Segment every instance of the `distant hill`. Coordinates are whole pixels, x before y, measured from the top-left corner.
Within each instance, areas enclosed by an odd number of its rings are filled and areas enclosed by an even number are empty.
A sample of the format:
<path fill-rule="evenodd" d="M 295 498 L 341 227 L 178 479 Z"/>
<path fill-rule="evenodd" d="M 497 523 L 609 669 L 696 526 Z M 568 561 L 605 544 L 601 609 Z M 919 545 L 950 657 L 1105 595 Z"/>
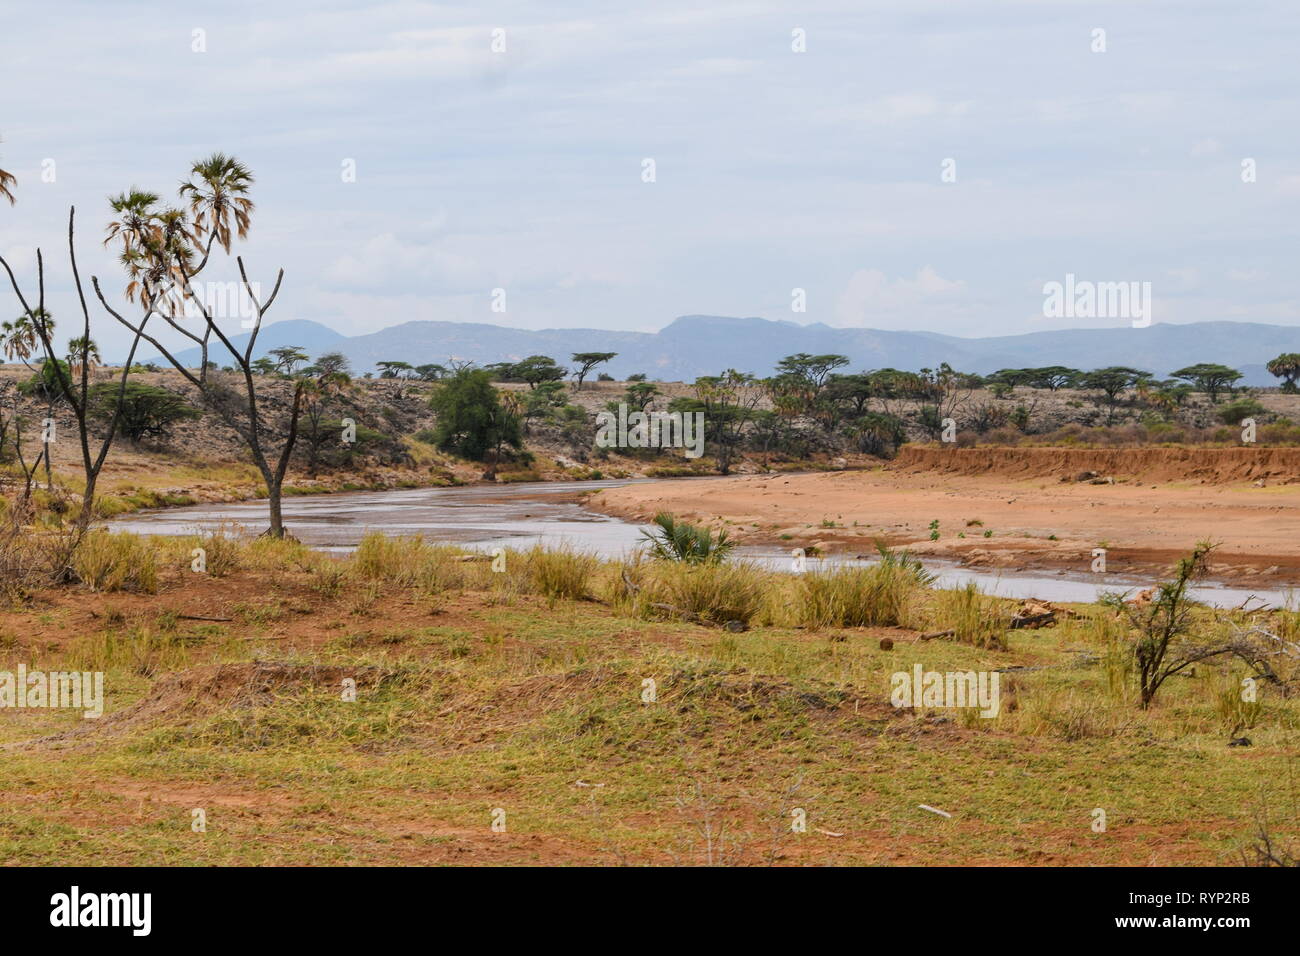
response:
<path fill-rule="evenodd" d="M 288 346 L 298 346 L 314 357 L 326 351 L 346 351 L 341 345 L 351 340 L 323 324 L 308 320 L 287 320 L 280 322 L 267 324 L 261 329 L 253 357 L 258 359 L 273 349 Z M 214 338 L 209 345 L 209 360 L 221 365 L 229 364 L 230 357 L 222 343 Z M 197 366 L 202 358 L 199 348 L 190 348 L 175 353 L 179 361 L 190 367 Z M 242 351 L 249 339 L 249 333 L 244 333 L 230 338 L 231 343 Z M 166 363 L 156 353 L 151 355 L 145 353 L 146 346 L 142 346 L 140 361 Z M 116 360 L 121 361 L 123 357 L 119 355 Z"/>
<path fill-rule="evenodd" d="M 1155 324 L 1149 327 L 1050 331 L 982 338 L 962 338 L 928 332 L 841 328 L 768 319 L 693 315 L 681 317 L 655 334 L 588 329 L 524 330 L 478 323 L 410 322 L 348 338 L 316 322 L 299 320 L 268 324 L 258 339 L 257 356 L 282 345 L 298 345 L 314 356 L 333 349 L 346 354 L 358 372 L 372 370 L 379 361 L 401 360 L 412 364 L 445 363 L 451 358 L 483 364 L 545 354 L 564 364 L 575 351 L 610 351 L 620 353 L 604 370 L 620 379 L 641 371 L 653 379 L 687 381 L 731 367 L 765 376 L 782 357 L 799 352 L 845 354 L 854 369 L 934 367 L 945 361 L 959 370 L 986 374 L 1001 368 L 1059 365 L 1084 369 L 1115 365 L 1136 366 L 1163 377 L 1175 369 L 1201 362 L 1219 362 L 1243 371 L 1247 385 L 1276 385 L 1263 366 L 1280 352 L 1300 352 L 1300 328 L 1237 322 Z M 183 362 L 198 362 L 197 349 L 180 353 Z M 211 354 L 220 363 L 219 348 Z"/>

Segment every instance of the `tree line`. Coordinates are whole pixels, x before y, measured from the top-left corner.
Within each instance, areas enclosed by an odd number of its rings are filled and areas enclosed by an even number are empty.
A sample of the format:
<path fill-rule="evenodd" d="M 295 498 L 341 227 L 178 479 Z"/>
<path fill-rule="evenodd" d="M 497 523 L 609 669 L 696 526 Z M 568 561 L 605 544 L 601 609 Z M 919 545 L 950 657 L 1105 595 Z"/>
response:
<path fill-rule="evenodd" d="M 330 352 L 313 362 L 300 347 L 281 346 L 253 359 L 263 322 L 278 298 L 285 272 L 278 270 L 267 294 L 250 280 L 243 257 L 231 252 L 254 225 L 253 171 L 232 156 L 218 152 L 191 163 L 173 202 L 137 187 L 111 197 L 103 243 L 117 250 L 121 285 L 109 294 L 96 274 L 89 285 L 102 312 L 131 334 L 127 360 L 102 382 L 104 366 L 92 334 L 92 312 L 76 256 L 76 209 L 69 209 L 66 242 L 76 329 L 62 350 L 55 345 L 55 318 L 47 303 L 44 254 L 36 250 L 34 279 L 25 287 L 8 261 L 0 260 L 21 311 L 15 319 L 0 324 L 0 351 L 34 371 L 25 392 L 46 403 L 48 422 L 56 404 L 71 411 L 84 478 L 77 526 L 84 529 L 92 519 L 97 481 L 116 435 L 137 439 L 158 435 L 204 408 L 239 435 L 268 492 L 269 534 L 282 536 L 281 493 L 293 455 L 305 447 L 311 473 L 324 450 L 383 437 L 354 423 L 351 435 L 338 414 L 352 378 L 344 356 Z M 669 412 L 703 412 L 711 454 L 724 475 L 744 450 L 800 456 L 850 446 L 868 454 L 888 454 L 913 428 L 935 438 L 980 388 L 1001 400 L 1018 388 L 1091 390 L 1112 419 L 1125 391 L 1175 409 L 1193 392 L 1204 392 L 1214 404 L 1236 391 L 1241 372 L 1212 362 L 1189 366 L 1162 380 L 1141 369 L 1117 366 L 1087 371 L 1060 366 L 1001 370 L 985 376 L 956 371 L 946 364 L 913 372 L 889 368 L 848 374 L 846 355 L 797 353 L 781 360 L 770 376 L 761 378 L 732 369 L 695 379 L 688 394 L 669 399 L 645 375 L 630 376 L 620 401 L 641 411 L 665 403 Z M 497 463 L 520 451 L 529 428 L 556 427 L 567 440 L 590 449 L 593 435 L 587 410 L 570 402 L 563 381 L 571 375 L 577 392 L 616 352 L 579 352 L 567 368 L 544 354 L 478 368 L 468 363 L 412 365 L 401 361 L 378 362 L 380 379 L 433 382 L 434 445 L 465 457 Z M 223 327 L 223 316 L 195 286 L 220 261 L 235 275 L 252 312 L 248 340 L 237 347 Z M 7 446 L 20 461 L 29 495 L 34 474 L 42 466 L 51 487 L 50 434 L 34 459 L 25 456 L 22 417 L 0 407 L 0 456 Z M 140 345 L 149 344 L 189 385 L 198 405 L 132 377 L 150 368 L 135 362 Z M 1298 390 L 1300 354 L 1285 353 L 1266 364 L 1287 393 Z M 1023 403 L 1004 415 L 986 405 L 973 410 L 975 423 L 1008 420 L 1023 426 L 1030 411 Z M 193 368 L 158 338 L 162 330 L 197 348 L 201 361 Z M 15 178 L 0 170 L 0 195 L 15 203 Z M 501 392 L 496 383 L 527 383 L 527 392 Z"/>

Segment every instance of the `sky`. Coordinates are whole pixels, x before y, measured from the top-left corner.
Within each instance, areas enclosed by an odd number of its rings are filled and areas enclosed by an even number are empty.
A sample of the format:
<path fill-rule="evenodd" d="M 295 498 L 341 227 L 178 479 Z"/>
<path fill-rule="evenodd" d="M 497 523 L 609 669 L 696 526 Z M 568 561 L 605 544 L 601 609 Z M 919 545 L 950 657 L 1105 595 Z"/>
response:
<path fill-rule="evenodd" d="M 526 328 L 583 327 L 653 331 L 686 314 L 753 315 L 796 322 L 980 336 L 1129 324 L 1125 317 L 1046 317 L 1043 286 L 1051 281 L 1150 282 L 1154 322 L 1233 320 L 1300 325 L 1295 263 L 1300 219 L 1300 6 L 1295 0 L 1071 2 L 1060 0 L 878 0 L 621 4 L 570 2 L 440 4 L 330 0 L 259 2 L 3 2 L 0 167 L 17 176 L 17 205 L 0 204 L 0 251 L 31 290 L 38 245 L 47 259 L 49 307 L 56 317 L 77 318 L 65 247 L 68 207 L 77 207 L 79 264 L 119 300 L 125 279 L 102 243 L 109 195 L 135 185 L 173 197 L 193 160 L 219 149 L 234 154 L 256 172 L 254 229 L 237 247 L 254 281 L 268 287 L 281 267 L 285 286 L 267 320 L 314 319 L 351 336 L 412 320 L 476 321 Z M 94 316 L 104 354 L 115 353 L 126 333 Z M 211 280 L 238 278 L 224 255 L 208 269 Z M 0 316 L 20 311 L 10 288 L 0 285 Z"/>

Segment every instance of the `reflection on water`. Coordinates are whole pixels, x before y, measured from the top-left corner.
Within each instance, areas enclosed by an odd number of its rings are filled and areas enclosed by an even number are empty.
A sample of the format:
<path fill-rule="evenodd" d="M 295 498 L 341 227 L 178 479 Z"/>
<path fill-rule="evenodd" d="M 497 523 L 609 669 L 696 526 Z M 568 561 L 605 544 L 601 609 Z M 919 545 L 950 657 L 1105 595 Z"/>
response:
<path fill-rule="evenodd" d="M 285 498 L 283 508 L 285 525 L 295 537 L 316 549 L 350 551 L 369 530 L 486 550 L 497 547 L 518 549 L 566 544 L 612 559 L 628 555 L 642 544 L 642 530 L 650 527 L 587 511 L 576 498 L 580 493 L 635 483 L 629 479 L 361 492 Z M 1060 602 L 1092 602 L 1103 592 L 1147 587 L 1153 582 L 1109 574 L 1100 585 L 1092 575 L 1043 572 L 988 571 L 963 568 L 951 562 L 927 559 L 926 567 L 939 575 L 939 587 L 957 587 L 973 581 L 986 593 L 1015 598 L 1031 597 Z M 181 535 L 233 521 L 254 532 L 266 526 L 266 502 L 257 501 L 234 504 L 201 505 L 137 513 L 112 520 L 114 528 L 146 534 Z M 1288 593 L 1206 585 L 1193 590 L 1196 599 L 1221 607 L 1236 607 L 1253 595 L 1270 604 L 1286 604 Z M 772 547 L 738 547 L 734 555 L 779 570 L 791 571 L 793 563 L 789 550 Z M 867 564 L 850 554 L 807 560 L 807 568 Z"/>

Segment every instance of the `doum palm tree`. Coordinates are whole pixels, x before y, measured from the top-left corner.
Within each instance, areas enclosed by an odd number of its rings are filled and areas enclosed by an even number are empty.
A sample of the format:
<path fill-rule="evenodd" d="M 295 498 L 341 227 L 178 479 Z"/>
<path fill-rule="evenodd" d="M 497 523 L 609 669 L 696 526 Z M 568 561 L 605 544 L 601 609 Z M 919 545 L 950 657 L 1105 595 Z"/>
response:
<path fill-rule="evenodd" d="M 15 204 L 16 200 L 12 190 L 16 183 L 16 178 L 7 171 L 0 169 L 0 195 L 7 199 L 11 205 Z"/>
<path fill-rule="evenodd" d="M 89 373 L 93 373 L 103 362 L 97 345 L 94 341 L 83 336 L 80 336 L 69 340 L 67 344 L 68 352 L 66 357 L 72 377 L 80 379 L 83 368 Z"/>
<path fill-rule="evenodd" d="M 191 273 L 194 254 L 193 245 L 194 235 L 185 211 L 177 208 L 156 209 L 159 197 L 155 194 L 133 188 L 110 199 L 110 205 L 119 218 L 108 224 L 105 246 L 116 240 L 121 243 L 120 259 L 130 279 L 125 292 L 129 301 L 140 300 L 174 317 L 178 312 L 183 296 L 173 295 L 163 299 L 159 294 L 171 287 L 185 289 L 185 277 Z"/>
<path fill-rule="evenodd" d="M 219 152 L 193 163 L 190 181 L 182 184 L 179 191 L 182 200 L 188 197 L 196 241 L 208 233 L 229 254 L 232 241 L 232 227 L 238 238 L 245 239 L 251 224 L 251 215 L 255 207 L 253 201 L 247 198 L 248 191 L 254 180 L 251 170 L 231 156 Z"/>
<path fill-rule="evenodd" d="M 217 152 L 192 164 L 189 180 L 182 183 L 178 192 L 182 200 L 188 199 L 192 223 L 192 238 L 196 247 L 202 246 L 203 256 L 197 267 L 191 268 L 189 261 L 184 263 L 185 272 L 192 277 L 206 268 L 215 240 L 229 255 L 232 242 L 232 233 L 242 240 L 246 238 L 255 206 L 247 194 L 255 179 L 251 170 L 232 156 Z M 203 331 L 200 344 L 203 366 L 200 378 L 206 382 L 208 345 L 213 329 L 209 323 Z M 206 233 L 207 243 L 202 242 Z"/>
<path fill-rule="evenodd" d="M 30 313 L 23 313 L 13 320 L 0 323 L 0 348 L 6 359 L 18 361 L 31 368 L 29 361 L 39 346 L 40 340 L 36 322 L 40 322 L 48 336 L 53 333 L 54 322 L 49 312 L 39 308 Z"/>

